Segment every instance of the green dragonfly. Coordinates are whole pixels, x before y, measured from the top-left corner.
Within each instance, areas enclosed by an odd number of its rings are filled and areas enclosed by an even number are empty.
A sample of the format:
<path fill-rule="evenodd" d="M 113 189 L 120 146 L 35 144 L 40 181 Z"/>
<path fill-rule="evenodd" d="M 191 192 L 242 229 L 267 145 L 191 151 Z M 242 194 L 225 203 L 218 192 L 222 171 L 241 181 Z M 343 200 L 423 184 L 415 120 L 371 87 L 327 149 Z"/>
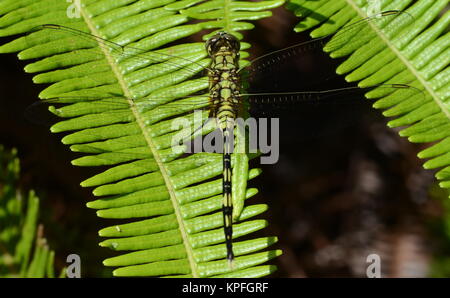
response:
<path fill-rule="evenodd" d="M 299 90 L 296 83 L 286 87 L 284 76 L 276 74 L 284 66 L 307 60 L 309 54 L 321 52 L 323 47 L 330 52 L 347 44 L 364 44 L 368 40 L 361 40 L 358 34 L 375 25 L 388 31 L 393 21 L 414 22 L 413 18 L 406 13 L 398 11 L 386 11 L 375 16 L 366 18 L 346 26 L 334 34 L 272 52 L 249 61 L 239 60 L 240 41 L 230 34 L 223 32 L 216 33 L 203 45 L 196 47 L 190 45 L 188 54 L 184 45 L 158 50 L 151 50 L 128 45 L 131 41 L 125 38 L 109 40 L 72 28 L 50 24 L 36 28 L 38 36 L 34 32 L 24 38 L 32 50 L 37 38 L 44 36 L 64 42 L 68 59 L 73 59 L 76 66 L 76 54 L 91 55 L 92 61 L 82 67 L 96 68 L 96 75 L 72 79 L 72 87 L 75 91 L 56 90 L 60 96 L 40 101 L 27 111 L 27 117 L 38 121 L 42 114 L 39 110 L 43 105 L 50 106 L 49 111 L 62 118 L 87 117 L 93 113 L 97 116 L 85 127 L 92 126 L 92 121 L 96 121 L 95 126 L 101 127 L 103 119 L 108 119 L 108 123 L 124 123 L 130 120 L 130 109 L 136 109 L 141 113 L 148 113 L 147 122 L 152 123 L 184 114 L 189 118 L 194 118 L 194 110 L 200 110 L 200 121 L 190 121 L 191 125 L 183 134 L 178 143 L 171 143 L 172 147 L 181 147 L 184 149 L 168 151 L 163 160 L 171 170 L 181 172 L 193 166 L 200 166 L 218 158 L 217 154 L 206 152 L 178 160 L 186 151 L 184 141 L 218 132 L 222 139 L 223 177 L 223 197 L 224 231 L 228 261 L 233 261 L 232 238 L 232 224 L 243 208 L 233 208 L 234 199 L 231 192 L 232 156 L 234 146 L 228 139 L 235 127 L 233 120 L 238 117 L 247 118 L 260 112 L 268 116 L 279 107 L 291 107 L 300 104 L 317 103 L 324 104 L 338 98 L 337 102 L 358 98 L 371 89 L 383 96 L 394 95 L 404 97 L 423 96 L 421 91 L 409 85 L 410 81 L 377 84 L 367 88 L 351 87 L 338 87 L 331 89 L 320 89 L 326 76 L 319 79 L 310 74 L 303 78 L 303 85 L 316 87 L 307 91 Z M 147 167 L 156 167 L 155 163 L 147 162 L 149 154 L 144 144 L 133 143 L 133 138 L 128 136 L 118 137 L 111 141 L 107 131 L 103 134 L 98 132 L 91 133 L 89 129 L 83 131 L 84 143 L 72 145 L 71 150 L 94 154 L 98 165 L 108 165 L 131 162 L 144 173 Z M 125 75 L 127 85 L 133 96 L 126 96 L 119 89 L 111 91 L 110 86 L 117 83 L 110 74 L 110 66 L 103 60 L 105 51 L 121 65 L 120 71 Z M 174 93 L 164 93 L 165 86 L 180 85 Z M 70 44 L 84 42 L 84 48 L 70 51 Z M 168 127 L 161 131 L 177 133 L 176 129 Z M 196 82 L 195 86 L 182 83 L 188 79 Z M 107 152 L 112 143 L 116 152 Z M 98 76 L 104 71 L 105 77 Z"/>

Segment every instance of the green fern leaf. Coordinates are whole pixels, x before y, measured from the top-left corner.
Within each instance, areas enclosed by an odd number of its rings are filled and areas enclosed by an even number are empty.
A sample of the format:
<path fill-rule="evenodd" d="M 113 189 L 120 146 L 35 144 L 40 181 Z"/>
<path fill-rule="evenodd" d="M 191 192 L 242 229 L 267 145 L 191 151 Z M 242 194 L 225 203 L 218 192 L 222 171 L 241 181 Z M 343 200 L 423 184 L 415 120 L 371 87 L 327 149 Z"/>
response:
<path fill-rule="evenodd" d="M 207 29 L 226 30 L 239 35 L 238 30 L 249 30 L 254 26 L 244 21 L 270 16 L 267 9 L 281 5 L 282 1 L 241 2 L 221 1 L 173 1 L 169 0 L 135 1 L 80 1 L 81 5 L 66 3 L 60 0 L 16 1 L 5 0 L 0 3 L 0 36 L 32 32 L 0 47 L 0 53 L 19 52 L 19 59 L 36 59 L 25 67 L 26 72 L 35 73 L 34 82 L 51 84 L 40 93 L 40 98 L 64 103 L 63 107 L 50 107 L 51 112 L 66 119 L 52 126 L 51 131 L 69 133 L 61 140 L 74 151 L 87 154 L 71 162 L 79 166 L 111 166 L 107 170 L 82 182 L 83 187 L 95 187 L 92 193 L 100 198 L 86 204 L 90 208 L 97 209 L 97 215 L 102 218 L 131 219 L 135 221 L 103 228 L 98 235 L 108 238 L 99 244 L 121 252 L 119 256 L 105 260 L 105 266 L 121 267 L 114 271 L 114 275 L 119 276 L 255 277 L 267 275 L 274 271 L 274 266 L 261 264 L 279 255 L 281 251 L 262 251 L 277 241 L 273 236 L 234 242 L 236 258 L 234 268 L 230 269 L 226 263 L 221 206 L 221 179 L 222 166 L 220 154 L 198 153 L 185 158 L 186 147 L 172 145 L 174 134 L 182 132 L 181 128 L 173 128 L 173 120 L 187 119 L 190 129 L 196 128 L 195 109 L 207 106 L 207 77 L 197 75 L 209 64 L 203 43 L 181 43 L 177 41 Z M 260 170 L 248 168 L 249 156 L 236 154 L 233 160 L 234 173 L 233 190 L 240 198 L 236 198 L 239 222 L 235 225 L 233 236 L 237 239 L 264 228 L 268 222 L 254 217 L 267 210 L 267 205 L 238 205 L 244 199 L 253 197 L 258 191 L 247 187 L 247 181 L 259 175 Z M 188 23 L 193 18 L 201 19 L 203 22 Z M 100 37 L 93 40 L 82 32 Z M 203 112 L 200 118 L 205 119 L 208 112 Z M 207 134 L 212 128 L 201 131 Z M 44 24 L 58 24 L 37 27 Z"/>
<path fill-rule="evenodd" d="M 0 277 L 15 277 L 42 278 L 47 277 L 51 278 L 55 277 L 54 264 L 55 252 L 49 248 L 47 241 L 43 236 L 43 225 L 38 225 L 39 217 L 39 199 L 33 190 L 29 191 L 27 195 L 23 194 L 22 190 L 18 188 L 18 181 L 20 173 L 20 163 L 15 149 L 8 151 L 0 144 L 0 224 L 1 228 L 0 233 Z M 63 269 L 61 276 L 65 273 Z"/>

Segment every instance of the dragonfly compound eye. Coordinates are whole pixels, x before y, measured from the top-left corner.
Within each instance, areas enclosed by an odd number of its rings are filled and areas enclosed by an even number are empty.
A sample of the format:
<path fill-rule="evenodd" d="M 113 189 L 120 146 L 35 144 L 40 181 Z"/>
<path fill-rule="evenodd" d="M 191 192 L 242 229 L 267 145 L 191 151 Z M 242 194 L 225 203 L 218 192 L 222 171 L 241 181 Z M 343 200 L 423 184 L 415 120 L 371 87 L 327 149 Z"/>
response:
<path fill-rule="evenodd" d="M 232 49 L 236 52 L 239 52 L 240 48 L 240 43 L 239 41 L 234 35 L 226 33 L 224 36 L 227 41 Z"/>
<path fill-rule="evenodd" d="M 209 55 L 212 56 L 222 49 L 225 50 L 231 51 L 238 52 L 240 48 L 240 43 L 238 39 L 234 36 L 228 33 L 224 32 L 220 32 L 210 38 L 206 43 L 206 49 Z"/>

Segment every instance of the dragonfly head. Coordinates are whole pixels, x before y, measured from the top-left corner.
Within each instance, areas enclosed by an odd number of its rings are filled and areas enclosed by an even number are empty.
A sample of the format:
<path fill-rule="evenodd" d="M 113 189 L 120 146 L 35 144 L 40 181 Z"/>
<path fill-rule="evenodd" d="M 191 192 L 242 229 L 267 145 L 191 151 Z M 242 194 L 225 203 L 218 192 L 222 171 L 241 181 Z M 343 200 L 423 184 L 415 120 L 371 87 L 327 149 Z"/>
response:
<path fill-rule="evenodd" d="M 227 51 L 232 51 L 237 54 L 239 53 L 240 46 L 240 42 L 239 41 L 234 35 L 221 31 L 209 38 L 206 43 L 206 49 L 208 53 L 211 57 L 215 54 L 222 49 L 229 50 Z"/>

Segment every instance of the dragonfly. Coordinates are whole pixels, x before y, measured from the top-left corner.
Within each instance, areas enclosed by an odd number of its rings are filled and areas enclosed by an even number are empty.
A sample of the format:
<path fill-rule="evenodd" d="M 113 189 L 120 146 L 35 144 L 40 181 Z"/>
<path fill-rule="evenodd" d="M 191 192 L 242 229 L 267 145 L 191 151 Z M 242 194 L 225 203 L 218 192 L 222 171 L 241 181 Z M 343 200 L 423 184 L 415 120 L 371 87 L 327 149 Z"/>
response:
<path fill-rule="evenodd" d="M 328 51 L 339 49 L 345 44 L 364 43 L 355 36 L 376 23 L 387 30 L 394 18 L 405 18 L 409 22 L 414 21 L 410 15 L 401 11 L 386 11 L 377 15 L 360 20 L 341 28 L 337 33 L 268 53 L 240 65 L 240 41 L 230 33 L 220 31 L 211 36 L 204 44 L 186 54 L 184 46 L 174 47 L 169 50 L 151 50 L 139 47 L 139 41 L 131 45 L 121 45 L 132 42 L 125 38 L 107 39 L 73 28 L 50 24 L 39 26 L 36 31 L 46 31 L 68 43 L 72 40 L 85 43 L 85 48 L 77 51 L 92 54 L 92 60 L 88 67 L 102 69 L 104 65 L 98 62 L 106 49 L 110 55 L 122 63 L 122 70 L 128 80 L 129 86 L 135 96 L 131 97 L 124 95 L 119 91 L 112 93 L 108 87 L 107 96 L 102 88 L 116 83 L 107 75 L 102 79 L 97 75 L 82 78 L 73 78 L 73 84 L 79 84 L 80 89 L 91 88 L 89 92 L 69 92 L 65 95 L 43 100 L 29 109 L 27 118 L 36 119 L 43 113 L 36 111 L 44 105 L 50 105 L 49 110 L 60 117 L 82 117 L 91 112 L 95 103 L 99 117 L 117 117 L 117 124 L 126 120 L 127 114 L 123 112 L 133 106 L 138 108 L 140 112 L 153 111 L 151 122 L 172 117 L 184 112 L 189 113 L 194 109 L 203 111 L 201 124 L 196 126 L 181 140 L 192 139 L 204 133 L 218 132 L 222 139 L 222 194 L 223 198 L 222 209 L 227 261 L 231 265 L 234 258 L 232 242 L 234 215 L 232 193 L 232 156 L 234 145 L 230 139 L 236 129 L 234 120 L 239 116 L 257 114 L 259 110 L 271 111 L 278 107 L 289 107 L 304 103 L 327 103 L 328 99 L 339 98 L 346 100 L 357 97 L 370 90 L 377 89 L 384 95 L 400 94 L 404 97 L 421 96 L 421 91 L 409 85 L 410 81 L 396 82 L 375 85 L 368 88 L 348 87 L 321 90 L 320 88 L 307 91 L 296 90 L 295 86 L 286 91 L 274 90 L 277 85 L 285 88 L 277 78 L 276 69 L 283 65 L 296 63 L 302 59 L 308 59 L 308 53 L 322 51 L 323 46 Z M 130 138 L 126 137 L 115 138 L 115 145 L 125 149 L 118 153 L 110 154 L 99 140 L 108 140 L 108 135 L 97 135 L 93 133 L 91 138 L 87 137 L 84 144 L 72 145 L 73 150 L 88 153 L 102 153 L 96 156 L 100 165 L 117 163 L 118 157 L 122 163 L 134 160 L 139 151 L 127 152 Z M 168 166 L 180 171 L 184 170 L 193 163 L 176 160 L 183 152 L 167 155 Z M 318 80 L 307 75 L 304 79 L 305 85 L 320 87 L 326 77 Z M 200 157 L 193 155 L 198 165 L 203 165 L 218 156 L 205 154 Z M 206 83 L 194 90 L 187 84 L 181 87 L 187 78 Z M 166 94 L 160 91 L 173 84 L 180 84 L 176 94 Z M 145 84 L 148 80 L 159 77 L 163 78 L 156 83 Z M 155 166 L 138 162 L 135 166 L 143 168 L 142 174 L 146 166 Z M 73 59 L 76 55 L 68 49 L 66 54 Z M 267 78 L 270 83 L 259 83 Z M 207 71 L 207 80 L 201 75 Z M 158 68 L 159 64 L 164 64 L 164 69 Z M 68 104 L 72 104 L 68 107 L 56 108 Z M 105 74 L 111 70 L 105 67 Z M 142 159 L 149 157 L 147 152 Z M 131 73 L 127 78 L 127 72 Z"/>

